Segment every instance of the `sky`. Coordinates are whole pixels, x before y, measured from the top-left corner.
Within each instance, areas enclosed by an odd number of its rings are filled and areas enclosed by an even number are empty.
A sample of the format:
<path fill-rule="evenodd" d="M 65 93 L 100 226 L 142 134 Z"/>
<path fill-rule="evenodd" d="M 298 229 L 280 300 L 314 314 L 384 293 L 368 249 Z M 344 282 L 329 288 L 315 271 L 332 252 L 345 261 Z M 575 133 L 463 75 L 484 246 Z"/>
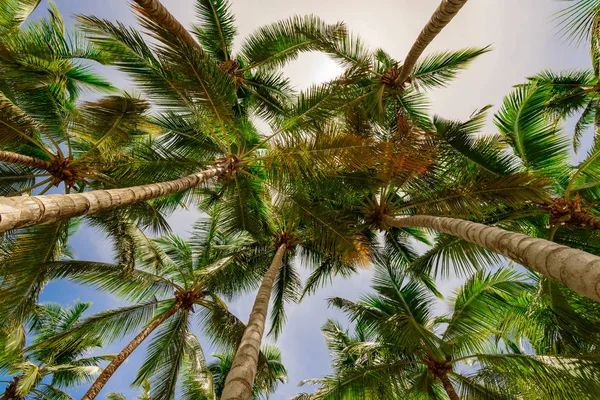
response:
<path fill-rule="evenodd" d="M 590 65 L 587 49 L 570 46 L 557 36 L 553 16 L 565 4 L 554 0 L 479 0 L 469 2 L 429 48 L 426 52 L 492 45 L 493 51 L 480 57 L 448 87 L 430 93 L 433 112 L 446 118 L 465 119 L 474 111 L 490 103 L 495 111 L 513 85 L 522 83 L 525 78 L 545 69 L 562 70 L 585 68 Z M 329 22 L 344 21 L 350 30 L 358 34 L 374 49 L 380 47 L 397 59 L 402 59 L 438 4 L 440 0 L 306 0 L 298 1 L 266 0 L 231 0 L 238 27 L 237 47 L 243 38 L 259 26 L 296 14 L 315 14 Z M 366 270 L 348 280 L 334 280 L 331 285 L 301 303 L 288 307 L 288 323 L 277 343 L 283 353 L 283 360 L 289 372 L 289 383 L 280 387 L 271 399 L 287 399 L 302 390 L 296 386 L 303 379 L 323 376 L 330 371 L 328 355 L 320 329 L 328 318 L 344 319 L 340 313 L 326 307 L 326 298 L 338 296 L 353 300 L 368 292 L 372 271 Z M 135 19 L 124 0 L 57 0 L 57 6 L 66 18 L 75 14 L 92 15 L 135 25 Z M 319 54 L 308 54 L 291 63 L 284 71 L 298 89 L 330 79 L 341 71 L 334 62 Z M 112 296 L 63 281 L 49 284 L 42 296 L 42 302 L 59 302 L 67 306 L 77 299 L 93 302 L 90 313 L 118 306 L 120 302 Z M 72 239 L 71 244 L 79 259 L 111 262 L 110 244 L 96 232 L 85 226 Z M 98 398 L 112 391 L 122 392 L 133 399 L 137 390 L 129 387 L 144 356 L 145 349 L 143 344 L 116 373 Z M 163 4 L 187 27 L 194 21 L 194 0 L 163 0 Z M 169 220 L 175 233 L 185 236 L 198 212 L 177 212 Z M 230 310 L 246 322 L 253 300 L 252 293 L 230 304 Z M 130 88 L 124 76 L 104 67 L 102 72 L 119 87 Z M 438 283 L 442 292 L 448 296 L 461 280 L 455 277 Z M 103 351 L 117 354 L 129 337 L 122 342 L 110 345 Z M 207 355 L 213 351 L 205 338 L 199 336 Z M 495 132 L 491 116 L 484 130 L 489 133 Z M 43 15 L 44 1 L 34 16 Z M 78 399 L 85 390 L 71 393 Z"/>

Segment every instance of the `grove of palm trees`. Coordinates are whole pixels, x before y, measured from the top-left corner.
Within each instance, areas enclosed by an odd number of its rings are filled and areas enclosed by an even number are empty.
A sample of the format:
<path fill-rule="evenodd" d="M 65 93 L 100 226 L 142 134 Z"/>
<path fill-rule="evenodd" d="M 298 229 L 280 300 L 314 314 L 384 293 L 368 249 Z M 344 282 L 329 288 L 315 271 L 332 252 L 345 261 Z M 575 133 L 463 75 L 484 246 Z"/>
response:
<path fill-rule="evenodd" d="M 178 0 L 84 1 L 0 0 L 0 400 L 132 399 L 173 400 L 327 399 L 508 400 L 600 399 L 600 0 L 480 1 L 475 0 L 283 2 L 251 0 Z M 488 60 L 475 79 L 469 71 Z"/>

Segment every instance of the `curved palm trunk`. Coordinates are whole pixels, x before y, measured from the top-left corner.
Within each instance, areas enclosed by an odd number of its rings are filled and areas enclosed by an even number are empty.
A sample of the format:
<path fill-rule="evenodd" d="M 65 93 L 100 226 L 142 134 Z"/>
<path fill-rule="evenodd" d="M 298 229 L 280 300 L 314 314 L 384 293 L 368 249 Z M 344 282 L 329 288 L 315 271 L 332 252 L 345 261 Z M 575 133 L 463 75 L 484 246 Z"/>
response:
<path fill-rule="evenodd" d="M 209 179 L 227 172 L 228 165 L 220 165 L 195 174 L 171 181 L 117 189 L 91 191 L 78 194 L 33 196 L 0 197 L 0 233 L 12 229 L 57 221 L 83 215 L 89 215 L 137 203 L 192 188 Z"/>
<path fill-rule="evenodd" d="M 444 388 L 450 399 L 451 400 L 460 400 L 460 398 L 456 392 L 447 374 L 443 374 L 439 377 L 442 383 Z"/>
<path fill-rule="evenodd" d="M 48 171 L 52 168 L 52 164 L 50 162 L 32 157 L 27 156 L 16 153 L 4 151 L 0 150 L 0 162 L 5 162 L 15 164 L 32 167 L 39 169 Z"/>
<path fill-rule="evenodd" d="M 149 325 L 128 344 L 111 362 L 98 377 L 90 388 L 82 398 L 81 400 L 91 400 L 95 398 L 107 382 L 118 368 L 147 337 L 159 326 L 166 320 L 182 308 L 180 303 L 176 303 L 167 311 Z"/>
<path fill-rule="evenodd" d="M 287 249 L 286 244 L 282 244 L 278 249 L 273 259 L 270 267 L 264 277 L 260 287 L 251 312 L 248 323 L 231 365 L 231 367 L 226 379 L 221 400 L 251 400 L 254 381 L 257 371 L 261 342 L 264 331 L 271 293 L 275 279 L 280 268 L 285 253 Z"/>
<path fill-rule="evenodd" d="M 574 291 L 595 301 L 600 301 L 600 257 L 543 239 L 535 238 L 519 233 L 511 232 L 498 228 L 459 219 L 421 215 L 406 217 L 399 217 L 383 216 L 383 220 L 388 226 L 399 227 L 415 227 L 428 228 L 455 236 L 502 255 L 514 261 L 564 285 Z"/>
<path fill-rule="evenodd" d="M 405 82 L 411 73 L 417 61 L 425 49 L 442 30 L 454 17 L 466 3 L 468 0 L 443 0 L 426 25 L 420 33 L 404 61 L 402 69 L 399 75 L 395 80 L 394 84 L 398 85 Z"/>
<path fill-rule="evenodd" d="M 194 47 L 199 47 L 198 44 L 183 25 L 161 4 L 159 0 L 134 0 L 138 7 L 139 11 L 151 20 L 170 32 L 176 35 L 186 43 Z"/>

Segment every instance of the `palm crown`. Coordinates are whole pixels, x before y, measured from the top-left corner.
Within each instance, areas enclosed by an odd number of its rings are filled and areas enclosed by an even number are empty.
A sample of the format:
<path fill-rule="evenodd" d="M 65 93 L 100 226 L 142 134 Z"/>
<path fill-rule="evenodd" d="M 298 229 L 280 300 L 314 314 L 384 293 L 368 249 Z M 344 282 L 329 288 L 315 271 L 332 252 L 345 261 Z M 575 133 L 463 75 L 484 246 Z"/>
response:
<path fill-rule="evenodd" d="M 498 341 L 498 320 L 510 307 L 506 300 L 532 289 L 518 274 L 508 270 L 499 270 L 492 274 L 480 273 L 470 278 L 456 293 L 451 314 L 434 317 L 431 294 L 417 283 L 403 282 L 403 275 L 391 268 L 380 268 L 372 281 L 375 294 L 363 297 L 358 303 L 335 297 L 330 300 L 331 304 L 344 310 L 356 324 L 356 334 L 352 336 L 333 321 L 329 321 L 323 329 L 333 360 L 335 375 L 307 381 L 321 386 L 314 395 L 301 395 L 296 398 L 421 398 L 425 397 L 458 399 L 459 395 L 470 398 L 531 398 L 530 387 L 537 387 L 536 398 L 577 398 L 587 393 L 595 393 L 599 390 L 586 374 L 596 368 L 592 358 L 536 356 L 505 346 L 501 335 Z"/>
<path fill-rule="evenodd" d="M 55 398 L 72 399 L 63 390 L 91 380 L 101 371 L 99 364 L 106 360 L 110 361 L 115 356 L 88 356 L 89 351 L 102 346 L 104 341 L 98 336 L 91 335 L 77 342 L 58 349 L 46 349 L 25 348 L 24 338 L 14 337 L 15 331 L 8 333 L 8 341 L 4 342 L 0 354 L 0 367 L 3 374 L 15 375 L 12 380 L 7 386 L 3 398 L 18 399 L 32 399 Z M 38 305 L 35 312 L 27 324 L 29 328 L 28 336 L 31 340 L 30 346 L 34 346 L 61 333 L 70 329 L 78 323 L 85 311 L 92 304 L 77 302 L 71 307 L 65 308 L 57 304 Z"/>
<path fill-rule="evenodd" d="M 190 330 L 190 325 L 197 307 L 201 308 L 200 319 L 212 339 L 227 346 L 236 345 L 239 338 L 234 335 L 239 329 L 231 329 L 231 325 L 244 326 L 239 320 L 229 313 L 220 295 L 233 296 L 254 285 L 260 277 L 260 269 L 246 263 L 246 259 L 256 260 L 260 255 L 253 242 L 245 234 L 224 236 L 218 231 L 218 216 L 198 223 L 192 243 L 171 235 L 151 241 L 139 232 L 135 238 L 138 263 L 135 268 L 126 268 L 122 265 L 82 261 L 60 261 L 43 266 L 51 279 L 64 277 L 111 292 L 135 303 L 134 305 L 105 311 L 87 318 L 66 331 L 47 340 L 39 345 L 45 348 L 63 345 L 90 335 L 99 335 L 111 341 L 137 331 L 146 326 L 133 341 L 134 346 L 126 349 L 107 367 L 86 396 L 93 398 L 113 372 L 139 344 L 156 329 L 153 341 L 149 345 L 148 355 L 138 374 L 134 383 L 141 384 L 146 380 L 153 383 L 155 395 L 161 398 L 169 398 L 173 396 L 177 382 L 177 378 L 185 359 L 191 360 L 192 373 L 207 375 L 206 365 L 200 344 Z M 214 333 L 229 330 L 229 335 L 225 336 Z"/>

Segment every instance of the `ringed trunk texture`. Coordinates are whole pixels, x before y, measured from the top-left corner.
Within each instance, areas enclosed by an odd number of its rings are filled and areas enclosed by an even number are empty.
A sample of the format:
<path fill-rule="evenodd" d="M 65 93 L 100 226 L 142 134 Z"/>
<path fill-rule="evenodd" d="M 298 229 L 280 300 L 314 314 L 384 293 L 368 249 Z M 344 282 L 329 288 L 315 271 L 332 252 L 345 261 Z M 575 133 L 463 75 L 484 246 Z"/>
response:
<path fill-rule="evenodd" d="M 596 217 L 593 215 L 583 212 L 573 212 L 570 214 L 570 218 L 568 222 L 577 224 L 586 227 L 593 229 L 598 230 L 600 229 L 600 218 Z"/>
<path fill-rule="evenodd" d="M 52 167 L 52 165 L 50 162 L 43 160 L 23 155 L 17 153 L 4 151 L 0 150 L 0 162 L 4 162 L 37 168 L 37 169 L 49 171 Z"/>
<path fill-rule="evenodd" d="M 404 61 L 402 69 L 398 77 L 396 78 L 394 83 L 398 85 L 405 82 L 412 72 L 416 63 L 425 49 L 442 30 L 454 17 L 466 3 L 468 0 L 443 0 L 426 25 L 420 33 Z"/>
<path fill-rule="evenodd" d="M 95 398 L 107 382 L 118 368 L 147 337 L 159 326 L 167 319 L 177 312 L 181 307 L 181 303 L 177 303 L 149 325 L 128 344 L 111 362 L 101 373 L 90 388 L 82 398 L 81 400 L 91 400 Z"/>
<path fill-rule="evenodd" d="M 272 288 L 287 248 L 286 243 L 279 246 L 270 267 L 264 277 L 256 297 L 249 319 L 248 324 L 245 330 L 241 341 L 236 352 L 232 365 L 226 379 L 221 400 L 250 400 L 252 396 L 252 392 L 255 376 L 256 376 L 262 338 L 264 331 Z"/>
<path fill-rule="evenodd" d="M 512 232 L 499 228 L 459 219 L 421 215 L 406 217 L 399 217 L 383 216 L 383 222 L 389 226 L 398 227 L 416 227 L 427 228 L 455 236 L 502 255 L 516 262 L 560 283 L 574 291 L 595 301 L 600 302 L 600 257 L 543 239 L 535 238 L 519 233 Z"/>
<path fill-rule="evenodd" d="M 194 47 L 198 48 L 198 44 L 183 25 L 163 6 L 159 0 L 132 0 L 138 5 L 139 10 L 151 20 L 177 36 L 186 43 Z"/>
<path fill-rule="evenodd" d="M 451 400 L 460 400 L 460 398 L 456 392 L 447 374 L 441 374 L 440 379 L 446 392 Z"/>
<path fill-rule="evenodd" d="M 184 177 L 176 180 L 124 188 L 91 191 L 78 194 L 58 195 L 28 196 L 0 197 L 0 233 L 12 229 L 53 222 L 78 216 L 98 213 L 179 192 L 196 186 L 203 182 L 227 172 L 227 165 L 212 167 L 202 172 Z"/>

